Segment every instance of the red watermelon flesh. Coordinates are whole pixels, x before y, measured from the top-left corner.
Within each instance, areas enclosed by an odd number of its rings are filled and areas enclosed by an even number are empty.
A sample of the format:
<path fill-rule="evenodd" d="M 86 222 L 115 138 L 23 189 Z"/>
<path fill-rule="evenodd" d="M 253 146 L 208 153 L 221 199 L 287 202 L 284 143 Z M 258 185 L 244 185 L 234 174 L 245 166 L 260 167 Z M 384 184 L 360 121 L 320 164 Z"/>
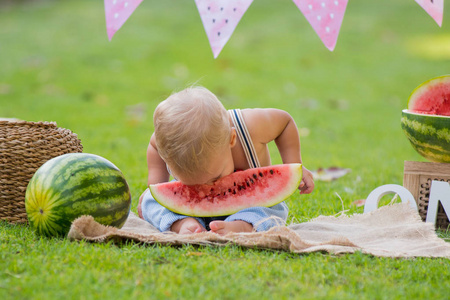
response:
<path fill-rule="evenodd" d="M 446 116 L 450 116 L 450 75 L 445 75 L 430 80 L 423 83 L 413 91 L 408 102 L 408 107 L 409 111 L 417 113 Z"/>
<path fill-rule="evenodd" d="M 190 216 L 203 217 L 221 216 L 230 215 L 246 208 L 258 206 L 271 207 L 283 201 L 296 191 L 302 178 L 302 168 L 301 164 L 284 164 L 244 170 L 233 173 L 218 180 L 212 185 L 198 185 L 188 186 L 176 181 L 158 184 L 149 186 L 151 192 L 156 201 L 170 210 L 177 213 Z"/>

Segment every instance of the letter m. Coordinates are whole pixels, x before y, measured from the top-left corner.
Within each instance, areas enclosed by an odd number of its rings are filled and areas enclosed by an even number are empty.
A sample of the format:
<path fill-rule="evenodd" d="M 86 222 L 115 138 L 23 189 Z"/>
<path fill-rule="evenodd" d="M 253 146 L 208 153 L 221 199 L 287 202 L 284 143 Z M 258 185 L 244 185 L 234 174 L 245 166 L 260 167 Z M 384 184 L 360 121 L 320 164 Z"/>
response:
<path fill-rule="evenodd" d="M 427 214 L 426 218 L 426 222 L 430 222 L 434 224 L 436 223 L 438 207 L 438 204 L 440 201 L 448 218 L 450 219 L 449 214 L 450 216 L 450 183 L 446 182 L 437 181 L 433 180 L 431 186 Z"/>

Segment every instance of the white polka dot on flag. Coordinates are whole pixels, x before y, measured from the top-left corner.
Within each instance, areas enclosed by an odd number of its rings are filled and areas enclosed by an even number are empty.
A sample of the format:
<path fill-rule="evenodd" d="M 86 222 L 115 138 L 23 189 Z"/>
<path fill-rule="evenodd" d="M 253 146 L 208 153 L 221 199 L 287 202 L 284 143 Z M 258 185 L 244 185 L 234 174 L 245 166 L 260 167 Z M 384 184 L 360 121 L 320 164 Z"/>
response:
<path fill-rule="evenodd" d="M 109 40 L 111 40 L 114 35 L 121 27 L 143 0 L 104 0 L 105 11 L 106 23 L 106 27 Z"/>
<path fill-rule="evenodd" d="M 327 48 L 331 51 L 333 51 L 335 47 L 346 8 L 348 0 L 293 0 L 293 1 L 304 15 L 322 41 Z"/>

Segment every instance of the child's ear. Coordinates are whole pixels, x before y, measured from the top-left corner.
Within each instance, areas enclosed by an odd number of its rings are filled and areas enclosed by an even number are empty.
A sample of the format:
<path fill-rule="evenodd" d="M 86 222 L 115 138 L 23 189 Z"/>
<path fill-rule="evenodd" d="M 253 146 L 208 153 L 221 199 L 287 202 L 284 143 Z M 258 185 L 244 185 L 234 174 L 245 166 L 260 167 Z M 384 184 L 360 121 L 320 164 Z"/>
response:
<path fill-rule="evenodd" d="M 236 144 L 236 140 L 237 136 L 236 131 L 234 127 L 232 127 L 230 139 L 230 146 L 231 148 L 235 146 Z"/>

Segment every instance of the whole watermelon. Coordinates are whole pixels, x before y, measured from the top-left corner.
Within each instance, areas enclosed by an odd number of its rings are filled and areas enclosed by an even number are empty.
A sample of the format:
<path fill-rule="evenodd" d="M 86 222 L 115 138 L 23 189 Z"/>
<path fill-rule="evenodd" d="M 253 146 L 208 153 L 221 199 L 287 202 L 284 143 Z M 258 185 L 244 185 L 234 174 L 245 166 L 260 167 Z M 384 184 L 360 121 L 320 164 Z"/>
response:
<path fill-rule="evenodd" d="M 116 166 L 106 159 L 97 155 L 82 153 L 71 153 L 56 157 L 48 161 L 37 170 L 28 184 L 25 199 L 25 205 L 29 223 L 39 234 L 49 236 L 65 236 L 69 231 L 72 221 L 83 215 L 92 215 L 97 222 L 102 224 L 121 228 L 127 219 L 131 205 L 131 194 L 127 183 L 122 173 Z"/>

